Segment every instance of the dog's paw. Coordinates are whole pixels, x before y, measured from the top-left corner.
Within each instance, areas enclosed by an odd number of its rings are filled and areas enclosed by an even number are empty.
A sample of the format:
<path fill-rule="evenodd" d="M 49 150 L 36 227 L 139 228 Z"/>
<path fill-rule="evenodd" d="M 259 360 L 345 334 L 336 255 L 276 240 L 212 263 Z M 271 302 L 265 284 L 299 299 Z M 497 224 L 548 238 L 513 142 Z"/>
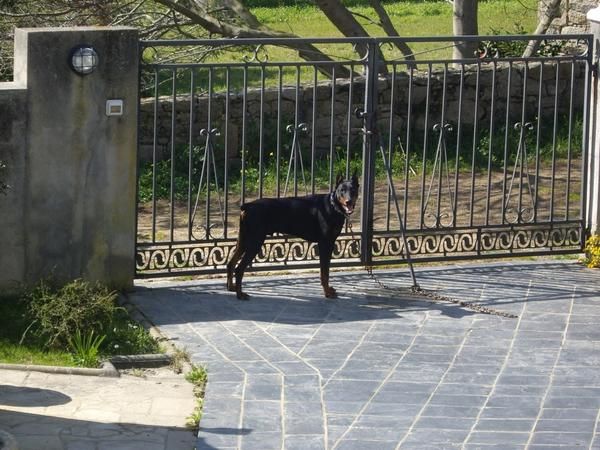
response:
<path fill-rule="evenodd" d="M 245 293 L 240 291 L 241 292 L 237 292 L 237 298 L 238 300 L 247 301 L 250 299 L 249 295 Z"/>
<path fill-rule="evenodd" d="M 237 290 L 236 285 L 233 283 L 227 283 L 227 290 L 230 292 L 236 292 Z"/>
<path fill-rule="evenodd" d="M 325 288 L 324 289 L 325 297 L 328 298 L 336 298 L 337 296 L 336 290 L 333 287 L 329 286 Z"/>

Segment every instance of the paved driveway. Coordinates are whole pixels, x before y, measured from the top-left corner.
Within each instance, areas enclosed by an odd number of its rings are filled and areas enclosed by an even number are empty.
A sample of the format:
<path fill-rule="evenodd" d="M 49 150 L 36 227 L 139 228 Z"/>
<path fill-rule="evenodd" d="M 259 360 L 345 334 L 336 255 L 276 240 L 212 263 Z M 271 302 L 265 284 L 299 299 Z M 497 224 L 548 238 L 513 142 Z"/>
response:
<path fill-rule="evenodd" d="M 479 303 L 519 316 L 515 319 L 477 313 L 452 305 L 431 303 L 407 294 L 394 295 L 382 290 L 361 271 L 332 274 L 332 281 L 341 296 L 333 302 L 322 298 L 317 275 L 249 278 L 245 287 L 252 297 L 249 303 L 236 300 L 234 295 L 225 291 L 223 279 L 188 282 L 141 282 L 131 298 L 178 346 L 187 348 L 194 362 L 208 367 L 209 381 L 197 449 L 421 449 L 508 449 L 600 448 L 598 421 L 600 406 L 600 273 L 565 260 L 542 262 L 503 262 L 416 269 L 421 286 L 463 300 Z M 384 283 L 403 288 L 411 284 L 406 269 L 377 271 Z"/>

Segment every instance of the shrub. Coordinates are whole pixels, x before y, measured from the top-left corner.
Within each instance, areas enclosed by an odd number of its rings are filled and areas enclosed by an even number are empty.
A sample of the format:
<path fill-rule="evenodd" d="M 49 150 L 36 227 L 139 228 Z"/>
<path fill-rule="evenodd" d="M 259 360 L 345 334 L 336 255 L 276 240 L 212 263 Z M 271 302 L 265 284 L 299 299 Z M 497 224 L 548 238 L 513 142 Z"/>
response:
<path fill-rule="evenodd" d="M 67 346 L 71 337 L 75 335 L 80 329 L 89 332 L 93 330 L 100 332 L 110 323 L 114 315 L 119 308 L 116 303 L 117 293 L 99 284 L 94 284 L 78 279 L 58 288 L 53 282 L 46 280 L 42 281 L 26 295 L 29 312 L 33 319 L 33 328 L 47 339 L 48 346 L 54 347 Z"/>
<path fill-rule="evenodd" d="M 586 256 L 585 263 L 587 267 L 592 268 L 600 268 L 600 235 L 595 235 L 588 238 L 586 242 L 585 251 Z"/>

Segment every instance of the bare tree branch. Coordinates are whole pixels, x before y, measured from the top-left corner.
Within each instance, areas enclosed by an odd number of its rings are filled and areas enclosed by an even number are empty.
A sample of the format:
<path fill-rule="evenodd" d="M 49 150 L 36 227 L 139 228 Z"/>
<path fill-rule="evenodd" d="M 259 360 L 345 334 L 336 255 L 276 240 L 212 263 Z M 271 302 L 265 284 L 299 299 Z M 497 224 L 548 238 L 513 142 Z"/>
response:
<path fill-rule="evenodd" d="M 188 3 L 188 6 L 183 5 L 183 1 L 171 0 L 154 0 L 157 2 L 187 17 L 193 22 L 198 24 L 209 32 L 227 37 L 250 38 L 292 38 L 297 36 L 292 34 L 271 30 L 263 27 L 262 29 L 255 29 L 233 25 L 219 20 L 209 15 L 204 11 L 198 9 Z M 310 44 L 301 43 L 287 46 L 298 50 L 300 57 L 308 61 L 334 61 L 317 48 Z M 337 71 L 339 77 L 349 77 L 349 70 L 340 67 Z M 329 74 L 333 73 L 328 67 L 320 67 L 319 69 Z"/>
<path fill-rule="evenodd" d="M 561 0 L 550 0 L 544 4 L 545 7 L 539 22 L 534 33 L 537 35 L 545 34 L 554 18 L 558 17 L 560 10 L 560 6 Z M 529 57 L 533 56 L 539 47 L 541 41 L 537 40 L 531 40 L 524 51 L 522 57 Z"/>
<path fill-rule="evenodd" d="M 264 27 L 258 20 L 242 3 L 237 0 L 221 0 L 220 3 L 228 8 L 232 11 L 250 27 L 256 29 L 260 29 Z"/>
<path fill-rule="evenodd" d="M 400 36 L 396 29 L 392 23 L 390 18 L 386 11 L 379 0 L 369 0 L 370 5 L 374 9 L 378 16 L 381 24 L 382 29 L 385 31 L 388 36 Z M 412 61 L 416 60 L 411 49 L 405 42 L 401 41 L 395 41 L 394 44 L 407 60 Z"/>

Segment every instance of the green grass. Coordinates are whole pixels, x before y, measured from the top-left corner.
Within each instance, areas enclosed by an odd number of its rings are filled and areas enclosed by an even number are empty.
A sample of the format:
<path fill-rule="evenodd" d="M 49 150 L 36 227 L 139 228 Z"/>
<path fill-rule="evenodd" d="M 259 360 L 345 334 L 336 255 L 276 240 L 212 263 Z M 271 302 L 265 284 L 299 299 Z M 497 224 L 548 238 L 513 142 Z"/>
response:
<path fill-rule="evenodd" d="M 0 297 L 0 330 L 2 330 L 2 335 L 0 338 L 0 362 L 14 364 L 33 364 L 67 366 L 75 366 L 75 363 L 70 353 L 65 350 L 53 349 L 45 348 L 44 342 L 33 338 L 28 339 L 27 343 L 20 343 L 23 334 L 31 322 L 26 303 L 22 301 L 16 296 Z"/>
<path fill-rule="evenodd" d="M 439 36 L 452 35 L 452 5 L 445 1 L 428 1 L 418 2 L 397 1 L 384 3 L 384 7 L 401 36 Z M 253 8 L 252 11 L 262 23 L 276 30 L 294 33 L 303 37 L 342 37 L 341 33 L 335 27 L 316 6 L 308 5 L 284 6 L 272 8 L 264 7 Z M 480 34 L 484 35 L 499 29 L 512 30 L 517 21 L 527 32 L 532 32 L 537 24 L 537 2 L 533 0 L 490 0 L 480 2 L 478 18 Z M 354 6 L 349 9 L 357 15 L 357 19 L 372 36 L 385 36 L 380 27 L 360 16 L 364 16 L 376 23 L 377 17 L 371 8 L 363 6 Z"/>
<path fill-rule="evenodd" d="M 41 315 L 37 317 L 31 307 L 32 302 L 38 305 L 52 301 L 51 296 L 58 292 L 55 287 L 48 287 L 44 280 L 34 290 L 26 290 L 19 294 L 0 296 L 0 362 L 16 364 L 29 364 L 71 366 L 82 365 L 88 367 L 97 366 L 97 359 L 83 362 L 70 343 L 80 330 L 86 336 L 93 331 L 95 336 L 102 340 L 98 345 L 97 356 L 102 359 L 115 355 L 132 354 L 155 353 L 159 351 L 158 342 L 142 327 L 130 318 L 126 310 L 115 305 L 107 319 L 101 323 L 82 327 L 76 327 L 74 332 L 69 331 L 66 335 L 67 339 L 53 339 L 53 333 L 59 326 L 58 321 L 49 326 Z M 79 304 L 70 308 L 71 310 L 80 309 L 83 314 L 90 311 L 91 300 L 80 296 Z M 78 281 L 66 285 L 66 287 L 85 284 Z M 69 314 L 65 313 L 60 320 L 69 318 Z M 42 290 L 47 294 L 44 298 L 40 293 Z M 82 315 L 79 320 L 85 321 Z M 55 300 L 61 301 L 60 297 Z"/>
<path fill-rule="evenodd" d="M 452 5 L 446 1 L 426 1 L 420 2 L 401 1 L 385 3 L 385 7 L 393 23 L 402 37 L 452 36 Z M 272 29 L 292 33 L 303 38 L 343 37 L 337 29 L 316 6 L 307 4 L 273 7 L 259 7 L 251 9 L 260 21 Z M 533 33 L 537 23 L 537 2 L 533 0 L 487 0 L 479 3 L 479 35 Z M 408 42 L 417 59 L 446 59 L 452 56 L 451 42 L 434 42 L 414 43 Z M 265 80 L 267 88 L 277 86 L 279 81 L 279 68 L 257 66 L 246 71 L 249 88 L 258 88 L 262 78 L 261 70 L 265 69 Z M 282 61 L 297 61 L 303 65 L 295 50 L 276 46 L 264 46 L 258 55 L 261 61 L 275 62 Z M 350 44 L 316 44 L 318 49 L 335 60 L 344 61 L 358 61 L 358 56 Z M 355 6 L 349 9 L 355 13 L 358 20 L 372 36 L 385 36 L 383 30 L 375 24 L 377 18 L 371 7 Z M 254 56 L 252 48 L 236 48 L 230 50 L 213 53 L 203 61 L 207 62 L 241 62 Z M 170 95 L 172 72 L 168 70 L 159 74 L 160 95 Z M 213 90 L 218 91 L 225 90 L 225 69 L 216 69 L 213 73 Z M 282 69 L 282 81 L 284 85 L 295 84 L 298 75 L 294 66 Z M 243 84 L 243 69 L 230 70 L 230 81 L 232 89 L 239 90 Z M 403 57 L 396 48 L 385 45 L 380 48 L 388 61 L 402 61 Z M 190 71 L 179 71 L 177 85 L 183 92 L 189 92 L 190 80 Z M 314 67 L 301 65 L 299 77 L 302 83 L 313 83 Z M 325 81 L 329 78 L 319 73 L 317 81 Z M 148 49 L 144 55 L 150 59 L 154 50 Z M 152 76 L 146 74 L 148 85 L 152 86 Z M 151 96 L 152 90 L 146 90 L 144 95 Z M 198 79 L 207 77 L 204 73 Z M 200 91 L 207 88 L 198 86 Z M 166 50 L 166 54 L 170 54 L 171 50 Z"/>
<path fill-rule="evenodd" d="M 452 22 L 452 4 L 446 1 L 427 1 L 419 2 L 397 1 L 383 4 L 390 18 L 400 35 L 404 37 L 441 36 L 449 36 L 453 35 Z M 293 33 L 302 37 L 341 37 L 343 36 L 316 6 L 307 5 L 270 8 L 262 7 L 252 9 L 252 11 L 262 23 L 276 30 Z M 514 33 L 519 29 L 532 34 L 537 24 L 537 2 L 533 0 L 489 0 L 480 2 L 478 17 L 480 35 Z M 373 23 L 379 21 L 371 8 L 363 6 L 355 6 L 350 9 L 371 36 L 385 36 L 383 30 Z M 440 44 L 410 44 L 417 54 L 429 49 L 428 57 L 447 57 L 451 54 L 449 49 L 436 49 Z M 321 46 L 325 53 L 352 59 L 356 57 L 349 48 L 341 49 L 331 46 Z M 288 49 L 268 49 L 272 59 L 292 57 L 293 52 Z M 370 20 L 362 18 L 367 16 Z"/>
<path fill-rule="evenodd" d="M 13 364 L 27 364 L 61 366 L 71 367 L 76 365 L 74 360 L 71 354 L 65 351 L 53 350 L 43 350 L 34 346 L 22 345 L 16 344 L 4 339 L 0 339 L 0 361 L 4 363 Z"/>

